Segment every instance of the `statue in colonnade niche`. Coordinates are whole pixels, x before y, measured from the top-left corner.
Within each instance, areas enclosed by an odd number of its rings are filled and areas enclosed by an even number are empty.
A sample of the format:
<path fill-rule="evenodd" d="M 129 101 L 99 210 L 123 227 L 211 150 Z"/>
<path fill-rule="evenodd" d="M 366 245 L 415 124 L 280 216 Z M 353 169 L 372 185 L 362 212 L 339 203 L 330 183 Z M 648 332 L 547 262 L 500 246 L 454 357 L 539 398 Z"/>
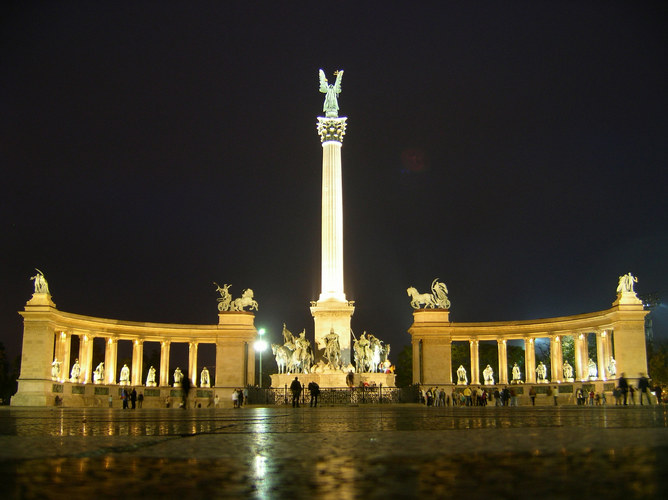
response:
<path fill-rule="evenodd" d="M 517 384 L 521 383 L 521 371 L 517 363 L 515 362 L 512 369 L 512 382 Z"/>
<path fill-rule="evenodd" d="M 545 364 L 541 361 L 537 367 L 536 368 L 537 383 L 546 383 L 548 382 L 547 377 L 547 369 Z"/>
<path fill-rule="evenodd" d="M 59 379 L 60 375 L 61 368 L 61 364 L 56 358 L 52 363 L 51 374 L 52 380 L 54 380 L 55 381 Z"/>
<path fill-rule="evenodd" d="M 616 363 L 615 359 L 611 357 L 609 362 L 608 365 L 608 371 L 610 376 L 612 377 L 616 376 Z"/>
<path fill-rule="evenodd" d="M 37 274 L 29 279 L 34 280 L 34 293 L 45 294 L 49 294 L 48 283 L 44 275 L 39 269 L 35 268 Z"/>
<path fill-rule="evenodd" d="M 338 112 L 339 108 L 337 95 L 341 92 L 341 84 L 344 71 L 342 70 L 335 71 L 336 80 L 334 84 L 329 84 L 324 71 L 320 68 L 319 73 L 320 92 L 326 94 L 323 106 L 323 112 L 325 112 L 325 117 L 338 117 Z"/>
<path fill-rule="evenodd" d="M 596 379 L 598 375 L 596 363 L 590 358 L 589 357 L 588 364 L 588 376 L 590 380 L 594 380 Z"/>
<path fill-rule="evenodd" d="M 426 293 L 420 294 L 415 287 L 409 287 L 407 290 L 407 294 L 411 297 L 411 301 L 410 305 L 415 309 L 421 309 L 420 305 L 423 304 L 425 308 L 430 308 L 449 309 L 451 304 L 447 296 L 448 292 L 448 287 L 437 278 L 433 280 L 431 287 L 432 293 Z"/>
<path fill-rule="evenodd" d="M 333 369 L 339 369 L 341 364 L 340 359 L 341 355 L 341 351 L 339 339 L 339 335 L 335 333 L 333 328 L 331 328 L 329 333 L 324 337 L 325 345 L 323 357 L 327 359 L 328 366 Z"/>
<path fill-rule="evenodd" d="M 218 310 L 222 312 L 230 310 L 230 306 L 231 304 L 232 298 L 228 290 L 231 286 L 231 284 L 226 284 L 222 287 L 215 282 L 212 283 L 217 287 L 216 291 L 220 293 L 220 297 L 217 299 L 218 303 Z"/>
<path fill-rule="evenodd" d="M 81 371 L 81 370 L 78 358 L 74 360 L 76 361 L 72 367 L 71 372 L 71 376 L 70 381 L 78 384 Z"/>
<path fill-rule="evenodd" d="M 466 370 L 461 364 L 457 370 L 457 385 L 466 385 L 468 384 L 468 380 Z"/>
<path fill-rule="evenodd" d="M 120 372 L 119 383 L 121 385 L 129 385 L 130 383 L 130 371 L 127 365 L 125 363 Z"/>
<path fill-rule="evenodd" d="M 93 380 L 95 384 L 99 384 L 103 383 L 104 379 L 105 370 L 104 366 L 104 362 L 100 362 L 96 368 L 93 374 Z"/>
<path fill-rule="evenodd" d="M 174 387 L 179 387 L 182 385 L 183 375 L 182 371 L 181 371 L 180 367 L 177 367 L 175 371 L 173 376 L 174 380 Z"/>
<path fill-rule="evenodd" d="M 208 370 L 207 367 L 203 367 L 200 377 L 200 387 L 210 387 L 210 375 Z"/>
<path fill-rule="evenodd" d="M 154 367 L 152 366 L 151 365 L 148 371 L 146 382 L 146 386 L 149 387 L 155 387 L 157 386 L 156 379 L 156 371 Z"/>
<path fill-rule="evenodd" d="M 563 364 L 563 374 L 565 381 L 569 382 L 573 382 L 574 380 L 573 372 L 573 368 L 566 359 Z"/>
<path fill-rule="evenodd" d="M 488 364 L 484 370 L 483 371 L 484 384 L 487 385 L 494 385 L 494 376 L 493 378 L 494 373 L 493 370 L 489 364 Z"/>
<path fill-rule="evenodd" d="M 634 283 L 637 283 L 638 281 L 637 277 L 634 277 L 630 272 L 619 277 L 619 281 L 617 289 L 617 293 L 635 293 L 634 288 Z"/>

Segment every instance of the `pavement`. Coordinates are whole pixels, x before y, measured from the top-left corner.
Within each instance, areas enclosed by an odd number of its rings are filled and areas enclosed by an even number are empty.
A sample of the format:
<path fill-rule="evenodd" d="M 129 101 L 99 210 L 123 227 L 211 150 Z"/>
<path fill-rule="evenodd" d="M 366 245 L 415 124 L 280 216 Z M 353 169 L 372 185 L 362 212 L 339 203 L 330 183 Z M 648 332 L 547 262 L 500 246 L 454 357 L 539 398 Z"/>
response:
<path fill-rule="evenodd" d="M 407 498 L 426 497 L 544 499 L 580 497 L 613 499 L 622 498 L 668 498 L 668 410 L 665 406 L 591 407 L 578 406 L 435 408 L 409 404 L 342 407 L 249 407 L 238 409 L 146 409 L 0 408 L 0 480 L 3 498 L 62 498 L 66 499 L 143 498 L 337 498 Z"/>

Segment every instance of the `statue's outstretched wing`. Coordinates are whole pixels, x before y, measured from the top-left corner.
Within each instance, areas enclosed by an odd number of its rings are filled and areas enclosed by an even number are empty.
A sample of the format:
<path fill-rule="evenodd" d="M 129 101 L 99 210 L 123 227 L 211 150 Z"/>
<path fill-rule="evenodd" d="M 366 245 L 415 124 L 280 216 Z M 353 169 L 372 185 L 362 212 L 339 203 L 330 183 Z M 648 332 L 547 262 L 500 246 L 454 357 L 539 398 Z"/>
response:
<path fill-rule="evenodd" d="M 328 81 L 323 70 L 321 68 L 319 71 L 320 92 L 325 93 L 327 93 L 328 87 Z"/>
<path fill-rule="evenodd" d="M 341 91 L 341 87 L 342 77 L 344 72 L 343 70 L 339 70 L 337 74 L 337 76 L 334 88 L 336 93 L 340 93 Z"/>

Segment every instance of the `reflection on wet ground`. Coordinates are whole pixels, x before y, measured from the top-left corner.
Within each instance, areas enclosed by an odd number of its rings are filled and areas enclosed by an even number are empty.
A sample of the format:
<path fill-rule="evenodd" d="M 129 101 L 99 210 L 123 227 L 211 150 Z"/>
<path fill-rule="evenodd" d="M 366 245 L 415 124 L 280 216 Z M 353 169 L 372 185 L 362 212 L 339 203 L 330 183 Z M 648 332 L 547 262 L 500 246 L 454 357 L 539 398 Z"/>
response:
<path fill-rule="evenodd" d="M 282 497 L 369 498 L 410 497 L 423 495 L 541 499 L 580 495 L 611 498 L 668 498 L 668 486 L 661 476 L 668 465 L 668 413 L 664 407 L 638 408 L 607 407 L 429 408 L 412 405 L 391 406 L 316 408 L 266 408 L 177 410 L 55 409 L 3 409 L 0 414 L 0 480 L 13 498 L 116 498 L 122 495 L 119 485 L 132 496 L 204 498 L 237 497 L 278 498 Z"/>

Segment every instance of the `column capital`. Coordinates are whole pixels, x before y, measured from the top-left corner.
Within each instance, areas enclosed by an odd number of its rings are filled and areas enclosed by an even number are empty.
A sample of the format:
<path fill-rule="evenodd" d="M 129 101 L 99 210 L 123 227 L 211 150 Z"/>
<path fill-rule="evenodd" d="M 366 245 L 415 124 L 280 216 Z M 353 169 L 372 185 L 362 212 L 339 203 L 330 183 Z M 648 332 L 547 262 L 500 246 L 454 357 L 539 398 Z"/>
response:
<path fill-rule="evenodd" d="M 317 130 L 322 143 L 333 141 L 341 143 L 345 134 L 347 117 L 333 117 L 329 118 L 322 117 L 318 117 Z"/>

